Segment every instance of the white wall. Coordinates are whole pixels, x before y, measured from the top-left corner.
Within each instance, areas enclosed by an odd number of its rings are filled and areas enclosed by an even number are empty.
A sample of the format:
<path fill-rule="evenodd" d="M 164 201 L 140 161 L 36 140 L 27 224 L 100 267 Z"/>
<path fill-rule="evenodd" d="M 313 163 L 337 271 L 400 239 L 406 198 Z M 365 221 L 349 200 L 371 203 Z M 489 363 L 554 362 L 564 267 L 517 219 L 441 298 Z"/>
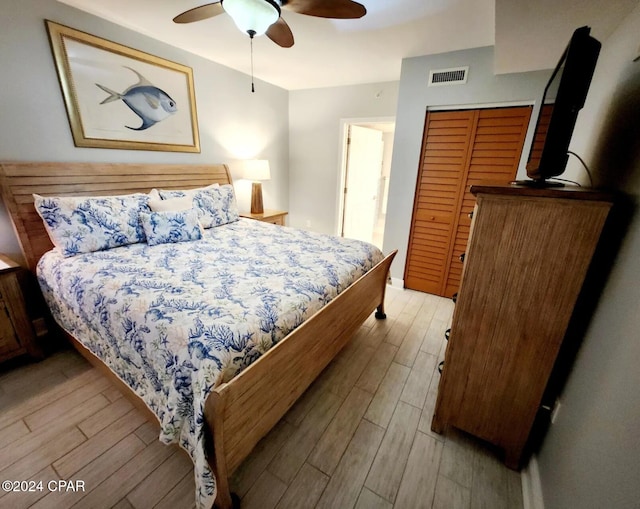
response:
<path fill-rule="evenodd" d="M 256 94 L 250 94 L 250 78 L 243 74 L 75 9 L 51 0 L 3 0 L 0 21 L 0 67 L 3 77 L 0 93 L 0 160 L 43 161 L 93 161 L 201 164 L 227 162 L 238 158 L 257 157 L 270 159 L 273 180 L 264 183 L 265 203 L 272 208 L 288 209 L 288 91 L 263 82 L 256 83 Z M 45 18 L 188 66 L 193 67 L 201 146 L 201 154 L 80 148 L 74 146 L 44 23 Z M 20 259 L 20 250 L 3 205 L 0 209 L 0 251 Z M 237 183 L 239 206 L 245 210 L 249 205 L 249 186 Z"/>
<path fill-rule="evenodd" d="M 289 125 L 290 147 L 289 174 L 290 182 L 289 211 L 289 224 L 295 227 L 306 228 L 325 233 L 335 234 L 338 217 L 338 196 L 343 136 L 341 129 L 341 119 L 356 119 L 390 117 L 395 115 L 398 96 L 398 82 L 388 82 L 360 85 L 291 91 L 289 95 Z"/>
<path fill-rule="evenodd" d="M 485 47 L 428 56 L 404 59 L 402 65 L 388 204 L 384 241 L 384 251 L 399 250 L 392 267 L 392 277 L 403 279 L 417 176 L 426 111 L 431 107 L 449 106 L 453 107 L 464 106 L 471 107 L 497 103 L 506 104 L 525 102 L 532 104 L 539 101 L 551 71 L 542 71 L 514 74 L 493 75 L 493 47 Z M 430 70 L 469 65 L 468 83 L 461 85 L 426 87 Z M 532 112 L 532 121 L 536 118 L 539 105 Z M 531 132 L 525 141 L 525 147 L 528 147 Z M 518 178 L 525 178 L 521 168 Z M 526 148 L 523 154 L 525 158 L 529 154 Z"/>
<path fill-rule="evenodd" d="M 623 23 L 604 43 L 587 101 L 574 133 L 571 147 L 583 153 L 597 183 L 621 191 L 635 203 L 636 212 L 624 212 L 630 223 L 604 290 L 593 315 L 581 317 L 591 321 L 561 398 L 562 406 L 555 423 L 550 426 L 538 457 L 545 509 L 630 509 L 640 507 L 640 281 L 640 217 L 637 208 L 640 204 L 640 61 L 631 62 L 640 50 L 640 4 Z"/>

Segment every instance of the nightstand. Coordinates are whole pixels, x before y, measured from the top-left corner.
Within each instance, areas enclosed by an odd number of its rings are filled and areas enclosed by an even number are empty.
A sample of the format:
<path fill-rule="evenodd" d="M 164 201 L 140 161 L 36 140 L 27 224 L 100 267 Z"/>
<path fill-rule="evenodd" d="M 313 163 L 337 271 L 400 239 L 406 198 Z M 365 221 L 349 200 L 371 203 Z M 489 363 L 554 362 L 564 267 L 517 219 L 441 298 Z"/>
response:
<path fill-rule="evenodd" d="M 35 337 L 32 326 L 26 310 L 23 294 L 18 279 L 18 274 L 21 269 L 19 265 L 4 255 L 0 254 L 0 362 L 13 357 L 27 353 L 34 357 L 41 358 L 42 353 L 35 343 Z"/>
<path fill-rule="evenodd" d="M 285 218 L 289 212 L 284 211 L 272 210 L 265 209 L 262 214 L 253 214 L 249 212 L 240 213 L 241 217 L 252 219 L 277 225 L 285 226 Z"/>

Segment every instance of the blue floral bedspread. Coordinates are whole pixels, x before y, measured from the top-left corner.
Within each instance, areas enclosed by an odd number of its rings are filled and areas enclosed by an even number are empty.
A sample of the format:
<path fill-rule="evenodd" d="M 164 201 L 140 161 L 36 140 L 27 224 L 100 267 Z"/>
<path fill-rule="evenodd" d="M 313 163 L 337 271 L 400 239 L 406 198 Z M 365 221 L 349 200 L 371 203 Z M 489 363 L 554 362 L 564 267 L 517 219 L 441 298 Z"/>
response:
<path fill-rule="evenodd" d="M 65 258 L 56 249 L 44 255 L 38 265 L 38 279 L 52 313 L 59 324 L 101 359 L 146 402 L 162 422 L 160 440 L 166 443 L 179 443 L 192 457 L 195 467 L 197 506 L 210 508 L 215 496 L 215 480 L 204 456 L 204 402 L 220 376 L 225 382 L 250 364 L 382 259 L 382 252 L 370 244 L 244 219 L 236 222 L 206 230 L 203 240 L 151 246 L 141 243 Z"/>

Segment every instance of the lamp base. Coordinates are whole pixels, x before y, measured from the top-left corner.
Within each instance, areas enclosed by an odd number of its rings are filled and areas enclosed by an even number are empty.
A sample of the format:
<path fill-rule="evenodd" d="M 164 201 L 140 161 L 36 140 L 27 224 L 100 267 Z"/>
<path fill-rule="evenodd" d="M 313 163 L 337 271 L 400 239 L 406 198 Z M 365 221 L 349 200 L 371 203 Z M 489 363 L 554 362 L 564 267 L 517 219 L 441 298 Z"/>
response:
<path fill-rule="evenodd" d="M 264 211 L 263 205 L 262 188 L 262 184 L 259 182 L 253 182 L 252 186 L 251 207 L 251 214 L 262 214 Z"/>

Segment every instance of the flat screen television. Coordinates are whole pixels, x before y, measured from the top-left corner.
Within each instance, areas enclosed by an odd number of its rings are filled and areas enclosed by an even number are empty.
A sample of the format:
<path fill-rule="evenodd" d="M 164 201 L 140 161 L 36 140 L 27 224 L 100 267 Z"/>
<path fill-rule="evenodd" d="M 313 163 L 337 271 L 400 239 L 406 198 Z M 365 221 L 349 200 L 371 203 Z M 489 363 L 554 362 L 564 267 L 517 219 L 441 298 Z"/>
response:
<path fill-rule="evenodd" d="M 565 170 L 568 158 L 568 149 L 579 111 L 584 105 L 601 47 L 600 42 L 590 36 L 590 27 L 585 26 L 575 30 L 569 42 L 544 90 L 527 164 L 527 176 L 531 179 L 520 183 L 537 186 L 563 185 L 555 182 L 547 182 L 548 179 L 561 175 Z"/>

